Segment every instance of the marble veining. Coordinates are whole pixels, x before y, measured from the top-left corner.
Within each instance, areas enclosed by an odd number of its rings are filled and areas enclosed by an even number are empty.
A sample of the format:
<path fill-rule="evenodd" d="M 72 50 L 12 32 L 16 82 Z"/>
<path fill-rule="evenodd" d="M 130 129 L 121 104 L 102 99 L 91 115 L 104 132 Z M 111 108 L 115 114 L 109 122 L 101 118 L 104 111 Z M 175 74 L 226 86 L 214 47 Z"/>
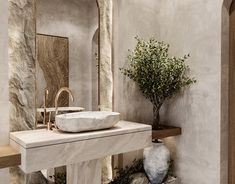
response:
<path fill-rule="evenodd" d="M 56 94 L 61 87 L 69 87 L 69 42 L 68 38 L 48 35 L 37 34 L 36 39 L 36 97 L 36 107 L 43 107 L 43 95 L 45 87 L 49 90 L 47 101 L 47 107 L 54 107 L 54 101 Z M 67 93 L 62 93 L 60 98 L 58 101 L 58 105 L 61 107 L 69 106 L 69 97 Z"/>

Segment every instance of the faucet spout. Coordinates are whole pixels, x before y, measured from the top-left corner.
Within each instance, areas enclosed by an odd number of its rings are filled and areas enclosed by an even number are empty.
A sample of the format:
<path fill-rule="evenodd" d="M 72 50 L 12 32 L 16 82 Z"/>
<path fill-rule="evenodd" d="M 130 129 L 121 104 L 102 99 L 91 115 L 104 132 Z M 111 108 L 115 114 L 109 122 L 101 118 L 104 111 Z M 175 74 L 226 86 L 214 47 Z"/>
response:
<path fill-rule="evenodd" d="M 74 97 L 71 90 L 67 87 L 62 87 L 57 93 L 55 99 L 55 115 L 59 114 L 58 113 L 58 101 L 61 94 L 61 93 L 65 91 L 66 92 L 70 95 L 72 101 L 74 101 Z M 57 128 L 56 123 L 55 121 L 54 125 L 56 129 Z"/>
<path fill-rule="evenodd" d="M 46 88 L 44 92 L 44 106 L 43 104 L 44 109 L 43 122 L 44 125 L 46 125 L 46 117 L 47 109 L 46 111 L 47 105 L 47 101 L 49 93 L 49 90 Z"/>

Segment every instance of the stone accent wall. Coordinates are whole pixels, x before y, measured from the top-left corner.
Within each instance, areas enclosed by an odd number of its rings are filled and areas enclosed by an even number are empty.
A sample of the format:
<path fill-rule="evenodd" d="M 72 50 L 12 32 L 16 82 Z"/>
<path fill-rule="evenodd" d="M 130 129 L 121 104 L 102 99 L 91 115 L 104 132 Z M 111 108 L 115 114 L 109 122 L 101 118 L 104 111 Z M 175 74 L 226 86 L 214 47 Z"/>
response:
<path fill-rule="evenodd" d="M 9 81 L 10 115 L 10 131 L 16 131 L 32 129 L 34 128 L 35 118 L 35 36 L 36 32 L 35 28 L 36 24 L 35 11 L 35 0 L 9 0 L 9 30 L 8 28 L 9 36 Z"/>
<path fill-rule="evenodd" d="M 99 9 L 99 42 L 100 46 L 99 51 L 99 106 L 101 111 L 112 111 L 113 109 L 112 105 L 113 103 L 113 84 L 112 61 L 112 26 L 113 16 L 112 18 L 113 12 L 113 1 L 111 0 L 97 0 L 98 5 Z M 111 157 L 107 157 L 103 160 L 102 173 L 102 181 L 104 184 L 109 183 L 109 182 L 112 178 L 112 161 Z"/>

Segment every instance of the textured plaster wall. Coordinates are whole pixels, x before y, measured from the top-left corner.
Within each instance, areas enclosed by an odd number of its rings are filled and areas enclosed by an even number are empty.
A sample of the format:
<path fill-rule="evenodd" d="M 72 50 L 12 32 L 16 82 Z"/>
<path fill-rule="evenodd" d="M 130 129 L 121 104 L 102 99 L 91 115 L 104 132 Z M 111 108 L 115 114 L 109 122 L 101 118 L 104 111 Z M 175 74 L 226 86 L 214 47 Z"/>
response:
<path fill-rule="evenodd" d="M 81 0 L 49 0 L 51 1 L 43 0 L 37 0 L 37 33 L 53 35 L 67 37 L 69 38 L 69 84 L 70 88 L 73 92 L 75 99 L 74 103 L 70 103 L 71 106 L 80 106 L 85 107 L 86 110 L 92 110 L 92 66 L 97 64 L 92 60 L 92 40 L 96 30 L 98 26 L 98 10 L 97 5 L 95 0 L 87 0 L 89 1 Z"/>
<path fill-rule="evenodd" d="M 189 64 L 192 70 L 191 74 L 199 81 L 189 89 L 186 90 L 184 94 L 179 94 L 178 97 L 166 102 L 161 113 L 162 120 L 169 124 L 182 127 L 184 133 L 180 136 L 175 138 L 170 138 L 165 140 L 172 152 L 176 166 L 176 173 L 182 180 L 182 184 L 226 184 L 227 174 L 227 156 L 223 149 L 226 149 L 227 121 L 227 115 L 221 108 L 227 108 L 226 101 L 227 94 L 221 93 L 221 80 L 226 83 L 227 79 L 226 77 L 227 65 L 223 65 L 223 77 L 221 74 L 221 64 L 222 60 L 221 45 L 221 22 L 222 0 L 186 0 L 182 1 L 178 0 L 118 0 L 115 7 L 114 38 L 114 110 L 122 113 L 124 119 L 145 123 L 151 122 L 152 118 L 152 106 L 138 91 L 138 87 L 131 81 L 124 77 L 120 73 L 119 68 L 124 65 L 127 54 L 127 50 L 135 46 L 134 36 L 138 35 L 147 39 L 152 36 L 171 45 L 170 51 L 172 55 L 181 56 L 190 52 Z M 226 60 L 226 50 L 222 58 Z M 227 87 L 225 83 L 225 91 Z M 229 18 L 225 16 L 224 19 Z"/>
<path fill-rule="evenodd" d="M 1 90 L 0 97 L 0 111 L 1 109 L 0 118 L 0 145 L 4 145 L 8 144 L 9 140 L 9 108 L 8 103 L 9 105 L 8 98 L 9 100 L 8 93 L 8 48 L 8 1 L 4 0 L 0 0 L 0 52 L 0 92 Z M 5 184 L 9 183 L 9 169 L 0 169 L 0 184 Z"/>

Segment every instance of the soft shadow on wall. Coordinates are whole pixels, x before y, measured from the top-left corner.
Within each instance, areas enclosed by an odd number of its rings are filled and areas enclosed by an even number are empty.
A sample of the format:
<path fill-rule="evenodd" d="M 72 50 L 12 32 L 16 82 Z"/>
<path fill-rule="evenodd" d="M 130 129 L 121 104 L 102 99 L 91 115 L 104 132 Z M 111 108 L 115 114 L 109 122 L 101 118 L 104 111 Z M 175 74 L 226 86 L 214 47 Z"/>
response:
<path fill-rule="evenodd" d="M 225 172 L 227 172 L 226 165 L 226 148 L 220 146 L 222 145 L 226 146 L 226 111 L 221 104 L 221 100 L 226 107 L 226 94 L 221 96 L 221 79 L 226 82 L 225 76 L 221 76 L 221 68 L 226 67 L 221 64 L 221 20 L 222 0 L 209 1 L 202 0 L 196 1 L 190 0 L 186 1 L 170 0 L 161 1 L 149 0 L 147 4 L 145 0 L 131 1 L 133 0 L 118 0 L 114 9 L 115 14 L 114 21 L 114 106 L 114 110 L 122 113 L 125 119 L 145 123 L 152 120 L 152 108 L 135 90 L 133 85 L 124 81 L 126 80 L 120 73 L 119 68 L 124 66 L 128 48 L 132 49 L 134 45 L 134 37 L 137 35 L 144 38 L 148 38 L 153 36 L 159 40 L 163 40 L 171 45 L 171 51 L 172 55 L 182 56 L 185 53 L 190 53 L 189 65 L 192 70 L 192 75 L 199 81 L 188 90 L 183 96 L 178 96 L 170 105 L 166 105 L 167 111 L 165 118 L 166 122 L 173 125 L 183 127 L 183 135 L 166 141 L 174 145 L 172 151 L 176 156 L 176 169 L 177 175 L 181 178 L 183 183 L 219 183 L 226 180 Z M 135 100 L 131 96 L 132 88 L 134 91 Z M 224 123 L 220 123 L 224 117 Z"/>

